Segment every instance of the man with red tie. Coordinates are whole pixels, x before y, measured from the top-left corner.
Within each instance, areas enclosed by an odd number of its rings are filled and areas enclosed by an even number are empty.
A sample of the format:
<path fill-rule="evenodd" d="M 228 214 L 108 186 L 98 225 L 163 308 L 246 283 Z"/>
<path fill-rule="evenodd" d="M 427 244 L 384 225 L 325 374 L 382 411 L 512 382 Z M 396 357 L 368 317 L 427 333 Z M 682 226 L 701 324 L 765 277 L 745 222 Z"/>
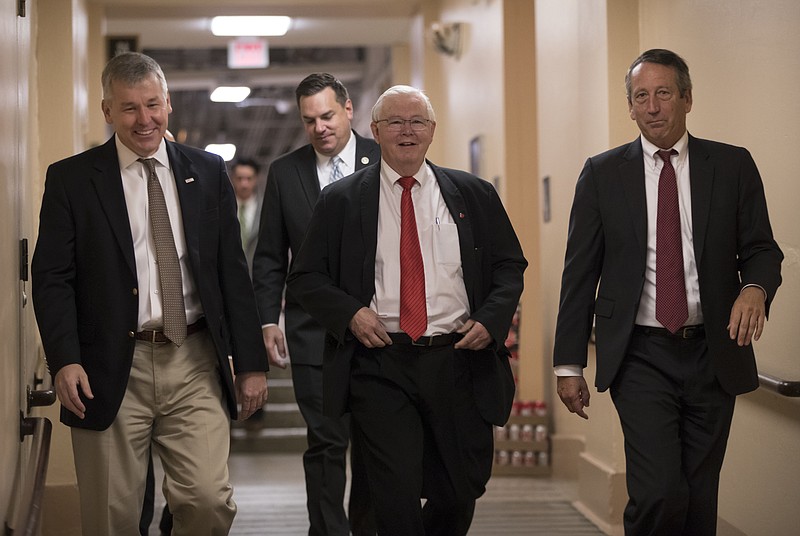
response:
<path fill-rule="evenodd" d="M 381 148 L 381 161 L 323 189 L 288 280 L 288 290 L 327 331 L 324 358 L 324 411 L 332 417 L 350 411 L 363 440 L 367 474 L 381 536 L 466 535 L 471 523 L 476 499 L 483 493 L 490 474 L 493 455 L 492 424 L 504 425 L 510 412 L 514 386 L 504 341 L 523 286 L 523 273 L 527 264 L 512 226 L 492 185 L 470 174 L 433 165 L 424 159 L 437 125 L 429 99 L 419 89 L 397 85 L 381 95 L 372 110 L 372 131 Z"/>
<path fill-rule="evenodd" d="M 686 130 L 686 117 L 692 106 L 691 80 L 686 62 L 672 51 L 656 49 L 645 52 L 633 62 L 625 78 L 630 117 L 638 124 L 642 136 L 632 142 L 588 159 L 578 179 L 571 216 L 553 356 L 560 398 L 569 410 L 586 419 L 590 393 L 581 372 L 587 363 L 587 345 L 594 320 L 596 327 L 597 389 L 610 389 L 624 432 L 629 500 L 623 516 L 626 536 L 716 535 L 718 484 L 736 397 L 759 386 L 751 341 L 760 338 L 769 308 L 780 282 L 781 252 L 772 235 L 762 182 L 752 157 L 745 149 L 693 137 Z"/>

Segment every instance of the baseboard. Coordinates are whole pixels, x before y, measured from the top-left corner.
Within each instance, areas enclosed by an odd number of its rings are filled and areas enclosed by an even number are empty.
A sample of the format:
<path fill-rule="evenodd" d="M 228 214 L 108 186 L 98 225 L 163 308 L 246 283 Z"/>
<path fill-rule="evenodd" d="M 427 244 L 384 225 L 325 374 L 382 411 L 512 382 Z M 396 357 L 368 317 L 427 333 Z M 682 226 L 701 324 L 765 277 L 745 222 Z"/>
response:
<path fill-rule="evenodd" d="M 625 477 L 625 473 L 617 471 L 599 460 L 586 453 L 581 453 L 579 465 L 578 498 L 574 505 L 583 514 L 608 535 L 617 536 L 623 534 L 622 522 L 624 509 L 627 502 L 627 495 Z"/>

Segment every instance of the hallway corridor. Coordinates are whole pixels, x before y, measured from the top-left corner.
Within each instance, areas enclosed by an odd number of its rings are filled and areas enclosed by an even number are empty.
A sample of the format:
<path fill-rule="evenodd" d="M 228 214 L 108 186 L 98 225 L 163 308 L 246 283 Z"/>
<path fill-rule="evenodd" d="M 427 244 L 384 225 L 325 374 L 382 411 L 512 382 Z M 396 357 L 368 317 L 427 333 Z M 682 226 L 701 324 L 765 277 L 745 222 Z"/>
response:
<path fill-rule="evenodd" d="M 247 453 L 237 452 L 232 454 L 229 464 L 238 512 L 231 531 L 231 536 L 304 536 L 308 531 L 301 453 Z M 486 494 L 477 503 L 475 518 L 470 532 L 470 536 L 603 536 L 600 531 L 571 506 L 567 488 L 547 478 L 495 477 L 489 482 Z M 157 521 L 153 521 L 150 536 L 158 536 Z M 161 511 L 164 497 L 156 497 L 161 502 L 156 506 L 157 517 Z M 162 474 L 157 466 L 157 483 Z"/>

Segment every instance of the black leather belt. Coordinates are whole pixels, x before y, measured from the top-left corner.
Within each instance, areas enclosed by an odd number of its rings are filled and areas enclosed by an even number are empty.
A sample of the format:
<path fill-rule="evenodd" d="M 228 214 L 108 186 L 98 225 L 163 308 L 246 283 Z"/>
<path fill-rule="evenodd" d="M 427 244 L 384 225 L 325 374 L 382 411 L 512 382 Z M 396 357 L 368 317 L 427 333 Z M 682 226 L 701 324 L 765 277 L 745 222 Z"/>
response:
<path fill-rule="evenodd" d="M 634 331 L 646 335 L 651 335 L 671 338 L 686 339 L 692 339 L 702 337 L 705 335 L 704 325 L 685 326 L 681 328 L 675 333 L 670 332 L 668 329 L 664 328 L 638 325 L 635 325 Z"/>
<path fill-rule="evenodd" d="M 164 343 L 169 341 L 168 337 L 161 331 L 149 330 L 144 330 L 135 333 L 135 339 L 155 343 Z M 199 320 L 187 326 L 187 337 L 206 328 L 206 320 L 202 316 Z"/>
<path fill-rule="evenodd" d="M 389 336 L 394 344 L 405 344 L 420 347 L 437 347 L 446 346 L 454 344 L 464 336 L 458 333 L 454 333 L 430 336 L 423 336 L 413 341 L 410 336 L 405 333 L 388 333 Z"/>

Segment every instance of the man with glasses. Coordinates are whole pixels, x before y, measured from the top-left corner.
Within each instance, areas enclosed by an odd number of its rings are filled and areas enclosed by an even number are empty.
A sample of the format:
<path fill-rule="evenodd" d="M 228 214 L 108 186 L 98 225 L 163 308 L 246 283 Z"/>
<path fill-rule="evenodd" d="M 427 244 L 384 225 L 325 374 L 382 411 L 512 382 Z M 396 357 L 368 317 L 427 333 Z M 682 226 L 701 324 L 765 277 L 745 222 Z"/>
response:
<path fill-rule="evenodd" d="M 361 436 L 378 529 L 380 536 L 456 536 L 468 533 L 477 499 L 485 490 L 493 460 L 492 425 L 507 422 L 515 389 L 504 342 L 523 287 L 523 272 L 527 264 L 509 219 L 492 185 L 466 172 L 438 167 L 424 160 L 436 127 L 433 108 L 424 92 L 408 86 L 394 86 L 380 96 L 372 111 L 371 131 L 381 147 L 382 160 L 323 190 L 288 279 L 288 291 L 327 331 L 324 358 L 324 411 L 335 417 L 349 410 Z"/>

